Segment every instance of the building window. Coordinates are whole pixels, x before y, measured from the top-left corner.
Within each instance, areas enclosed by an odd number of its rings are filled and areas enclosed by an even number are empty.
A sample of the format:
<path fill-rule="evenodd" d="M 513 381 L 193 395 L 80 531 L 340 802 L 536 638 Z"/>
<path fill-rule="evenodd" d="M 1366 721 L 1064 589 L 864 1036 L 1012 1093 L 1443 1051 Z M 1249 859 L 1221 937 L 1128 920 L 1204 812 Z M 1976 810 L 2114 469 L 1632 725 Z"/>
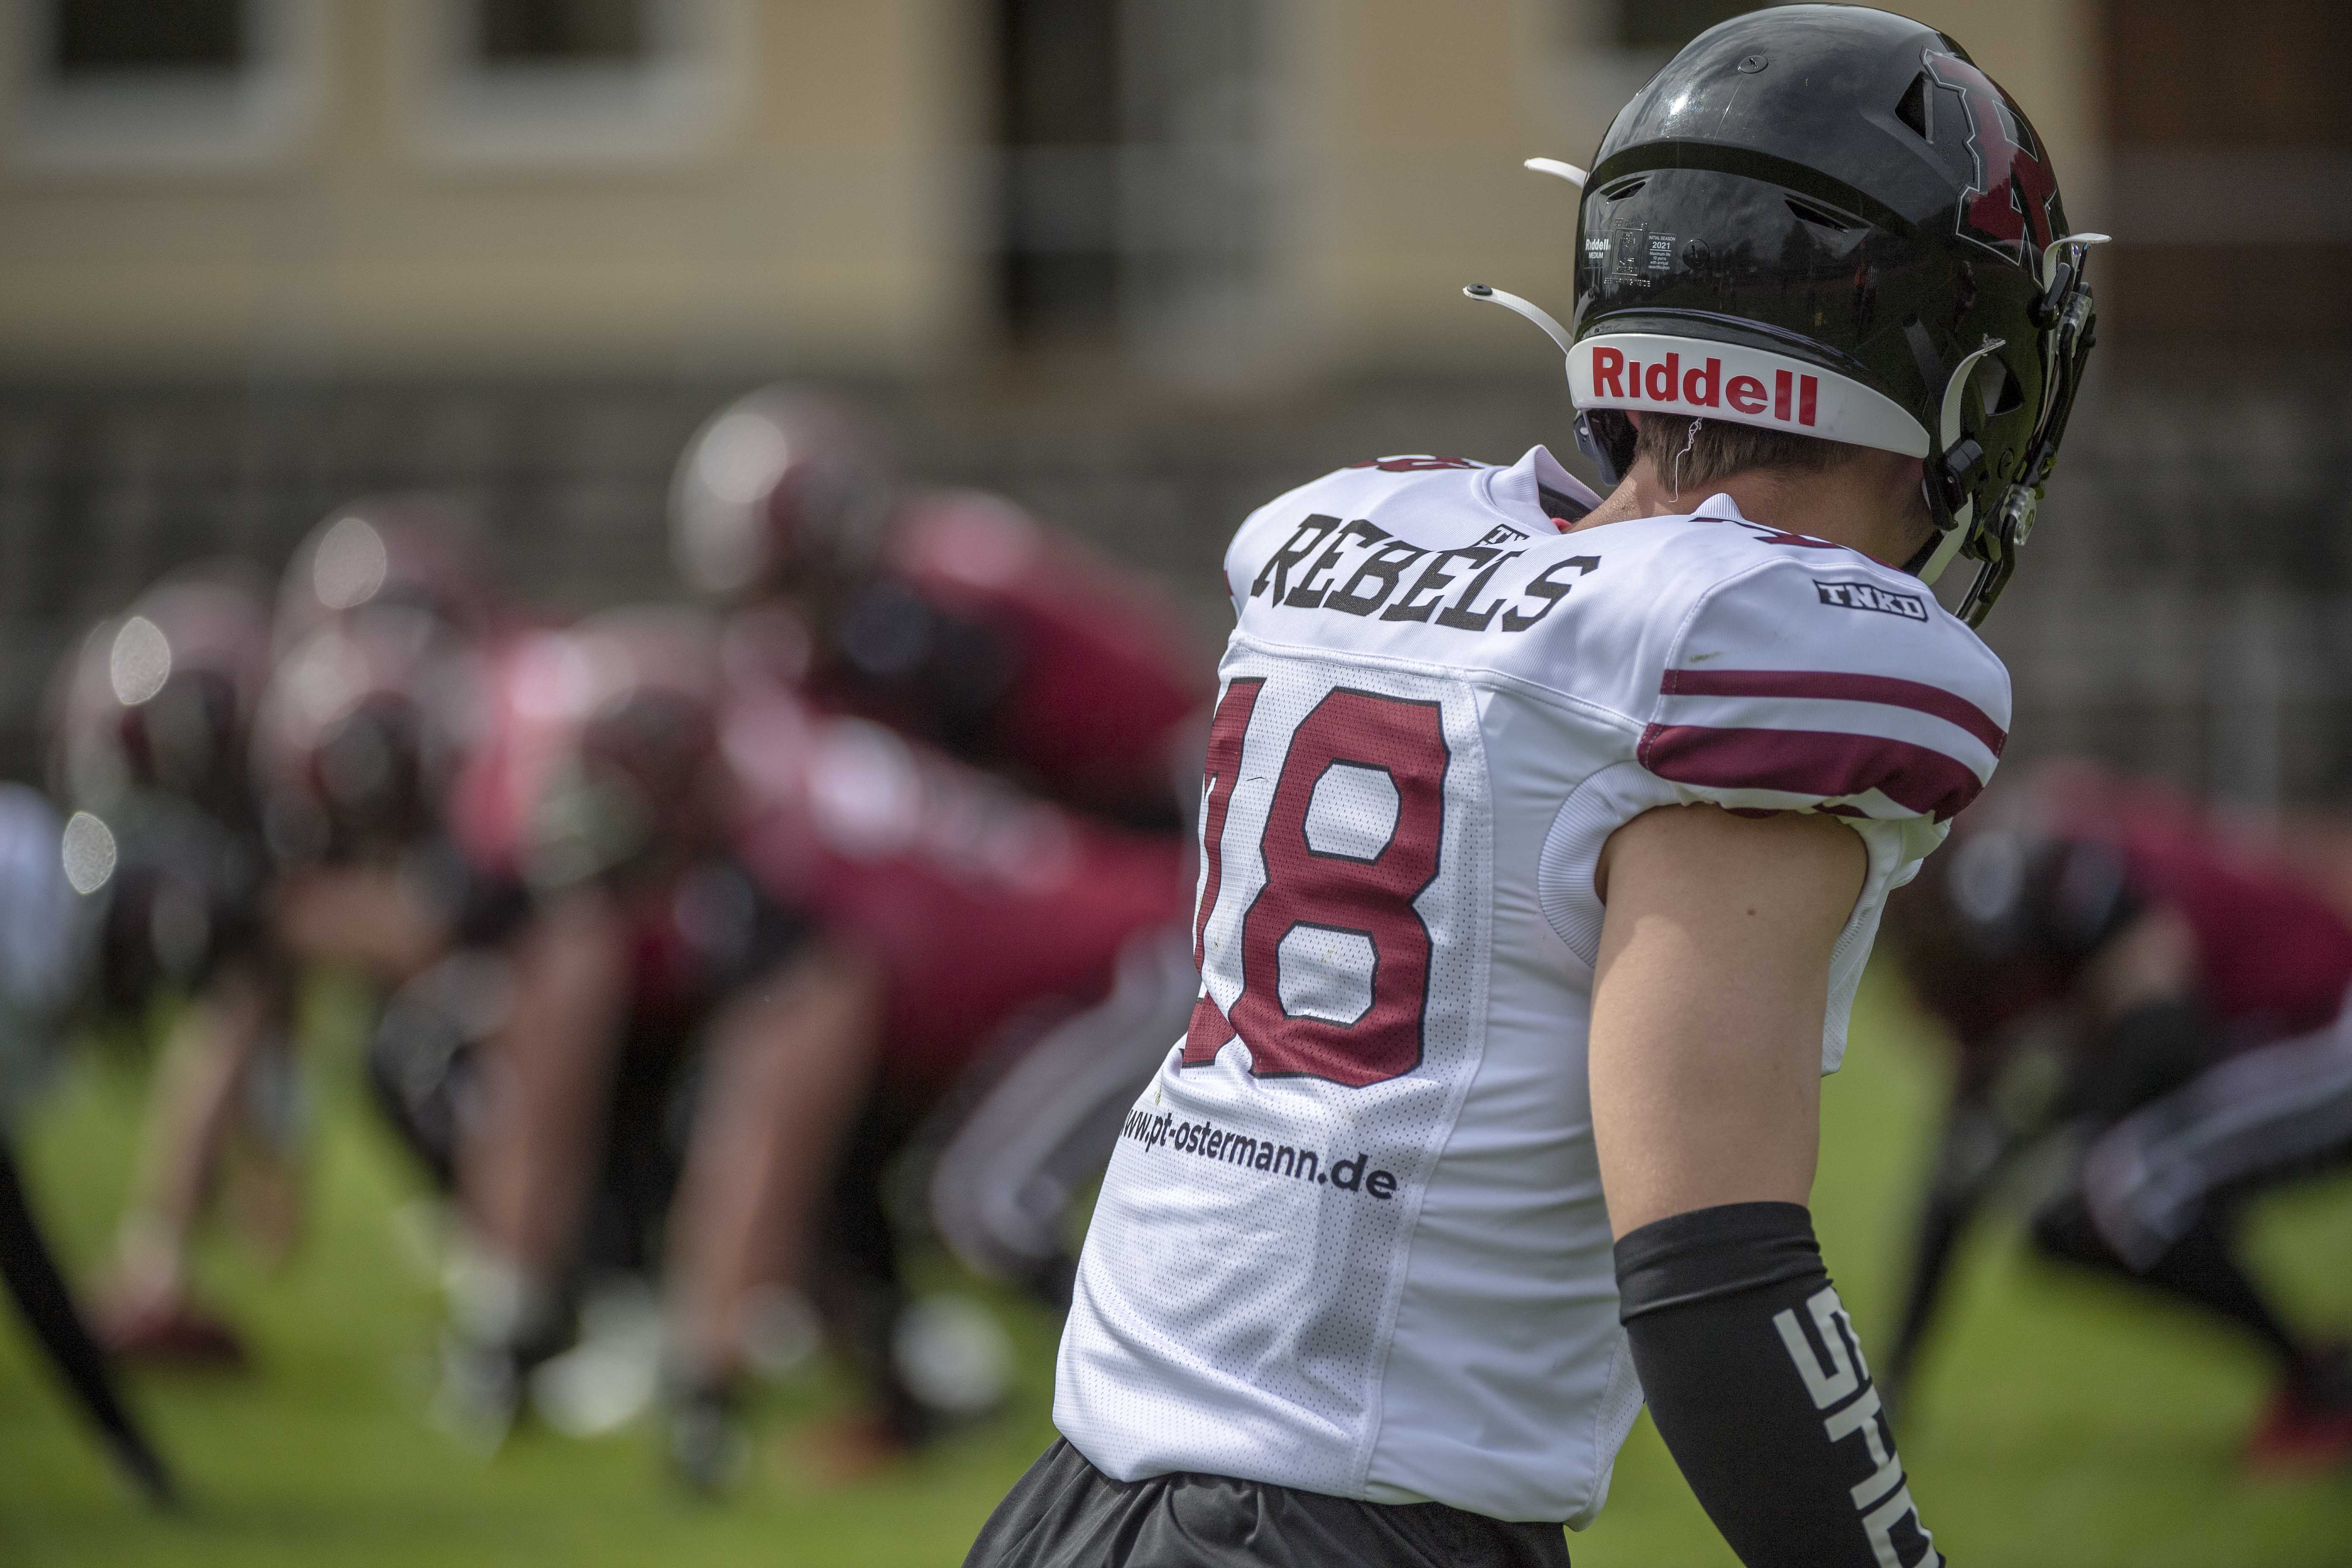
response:
<path fill-rule="evenodd" d="M 403 0 L 404 100 L 411 142 L 430 160 L 458 166 L 582 165 L 674 162 L 710 147 L 747 97 L 752 0 Z"/>
<path fill-rule="evenodd" d="M 51 16 L 50 74 L 62 80 L 113 74 L 162 71 L 233 74 L 248 63 L 246 6 L 232 0 L 56 0 Z"/>
<path fill-rule="evenodd" d="M 627 65 L 644 60 L 651 45 L 646 0 L 479 0 L 478 46 L 482 63 L 492 68 L 592 62 Z"/>
<path fill-rule="evenodd" d="M 1111 344 L 1133 359 L 1167 363 L 1188 357 L 1232 367 L 1246 351 L 1264 297 L 1270 159 L 1265 133 L 1268 8 L 1264 0 L 997 0 L 997 133 L 1002 157 L 996 275 L 1002 321 L 1017 345 Z"/>
<path fill-rule="evenodd" d="M 121 169 L 249 168 L 289 154 L 316 117 L 326 68 L 324 39 L 329 8 L 311 0 L 21 0 L 1 10 L 0 38 L 13 57 L 15 89 L 8 115 L 7 160 L 17 168 L 67 173 Z"/>
<path fill-rule="evenodd" d="M 1015 338 L 1024 342 L 1101 335 L 1111 331 L 1116 314 L 1118 272 L 1117 150 L 1121 139 L 1118 85 L 1116 6 L 1112 0 L 1005 0 L 1000 8 L 1000 135 L 1006 157 L 998 292 L 1006 321 Z"/>

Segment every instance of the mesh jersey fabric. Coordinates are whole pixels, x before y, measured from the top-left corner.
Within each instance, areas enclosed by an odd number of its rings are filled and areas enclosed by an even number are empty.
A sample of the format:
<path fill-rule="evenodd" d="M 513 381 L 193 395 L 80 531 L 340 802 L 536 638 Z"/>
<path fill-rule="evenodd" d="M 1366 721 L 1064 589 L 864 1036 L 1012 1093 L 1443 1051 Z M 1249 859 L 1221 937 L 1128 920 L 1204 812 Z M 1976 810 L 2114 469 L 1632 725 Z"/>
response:
<path fill-rule="evenodd" d="M 1563 532 L 1546 499 L 1590 496 L 1539 447 L 1509 469 L 1450 458 L 1394 458 L 1334 474 L 1276 500 L 1243 524 L 1226 561 L 1237 614 L 1208 753 L 1195 947 L 1204 985 L 1190 1027 L 1129 1115 L 1097 1206 L 1057 1364 L 1056 1426 L 1094 1465 L 1118 1480 L 1182 1471 L 1221 1474 L 1379 1502 L 1436 1501 L 1502 1520 L 1590 1522 L 1641 1398 L 1617 1319 L 1611 1238 L 1593 1152 L 1583 1056 L 1601 910 L 1591 889 L 1595 858 L 1613 828 L 1655 805 L 1708 801 L 1738 811 L 1822 810 L 1843 816 L 1869 847 L 1869 876 L 1833 958 L 1822 1068 L 1842 1058 L 1846 1015 L 1886 891 L 1909 875 L 1993 769 L 2009 718 L 2008 678 L 1990 651 L 1913 582 L 1848 550 L 1748 522 L 1719 494 L 1692 512 Z"/>

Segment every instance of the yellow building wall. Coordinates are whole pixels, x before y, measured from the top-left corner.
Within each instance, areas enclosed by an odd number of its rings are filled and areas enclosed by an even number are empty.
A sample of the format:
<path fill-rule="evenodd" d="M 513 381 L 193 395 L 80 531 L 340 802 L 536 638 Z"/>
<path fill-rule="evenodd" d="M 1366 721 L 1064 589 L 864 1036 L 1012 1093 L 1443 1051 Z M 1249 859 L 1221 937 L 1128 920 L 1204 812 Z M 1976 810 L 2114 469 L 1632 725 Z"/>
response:
<path fill-rule="evenodd" d="M 1480 281 L 1527 296 L 1568 318 L 1576 193 L 1562 182 L 1522 171 L 1520 160 L 1540 154 L 1587 165 L 1612 118 L 1656 62 L 1611 47 L 1609 0 L 1297 0 L 1284 40 L 1296 84 L 1284 256 L 1285 319 L 1298 323 L 1304 358 L 1323 366 L 1486 368 L 1550 363 L 1556 357 L 1534 329 L 1506 312 L 1463 300 L 1462 285 Z M 2101 203 L 2092 0 L 1947 0 L 1889 7 L 1943 27 L 2022 103 L 2051 145 L 2077 221 L 2094 218 Z"/>
<path fill-rule="evenodd" d="M 0 101 L 0 378 L 353 377 L 593 374 L 719 375 L 781 369 L 916 374 L 988 363 L 994 342 L 988 268 L 987 41 L 984 0 L 698 0 L 737 18 L 741 46 L 709 137 L 687 151 L 635 158 L 498 161 L 442 155 L 415 78 L 415 27 L 431 0 L 284 0 L 320 21 L 318 110 L 279 153 L 208 169 L 55 168 L 22 146 L 14 102 Z M 1550 352 L 1525 323 L 1459 295 L 1474 280 L 1527 294 L 1566 316 L 1575 192 L 1518 167 L 1534 153 L 1583 163 L 1649 64 L 1605 47 L 1609 0 L 1270 0 L 1271 242 L 1263 321 L 1239 379 L 1270 382 L 1366 369 L 1538 367 Z M 1956 35 L 2028 108 L 2053 147 L 2077 217 L 2098 209 L 2092 0 L 1951 0 L 1912 9 Z M 4 61 L 0 93 L 19 91 L 17 61 Z"/>
<path fill-rule="evenodd" d="M 700 146 L 635 159 L 486 161 L 436 155 L 407 59 L 417 0 L 298 0 L 327 14 L 320 110 L 283 153 L 217 169 L 57 169 L 0 143 L 0 372 L 12 377 L 200 374 L 236 370 L 305 374 L 710 372 L 781 363 L 906 372 L 954 351 L 976 330 L 972 214 L 964 192 L 974 100 L 962 0 L 734 0 L 750 59 L 736 66 L 739 92 Z"/>

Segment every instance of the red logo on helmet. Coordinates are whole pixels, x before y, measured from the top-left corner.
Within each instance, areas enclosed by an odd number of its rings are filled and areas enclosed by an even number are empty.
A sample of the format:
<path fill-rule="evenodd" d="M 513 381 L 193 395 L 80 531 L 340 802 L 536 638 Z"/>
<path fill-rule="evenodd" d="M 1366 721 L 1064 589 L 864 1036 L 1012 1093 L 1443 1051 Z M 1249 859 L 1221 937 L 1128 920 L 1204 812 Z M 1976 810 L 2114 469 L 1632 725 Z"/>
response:
<path fill-rule="evenodd" d="M 1956 230 L 1963 236 L 2031 269 L 2037 268 L 2042 250 L 2058 235 L 2058 195 L 2054 173 L 2037 136 L 2003 91 L 1973 64 L 1948 54 L 1927 53 L 1923 61 L 1932 82 L 1959 98 L 1968 115 L 1969 150 L 1975 163 L 1975 175 L 1961 202 Z"/>

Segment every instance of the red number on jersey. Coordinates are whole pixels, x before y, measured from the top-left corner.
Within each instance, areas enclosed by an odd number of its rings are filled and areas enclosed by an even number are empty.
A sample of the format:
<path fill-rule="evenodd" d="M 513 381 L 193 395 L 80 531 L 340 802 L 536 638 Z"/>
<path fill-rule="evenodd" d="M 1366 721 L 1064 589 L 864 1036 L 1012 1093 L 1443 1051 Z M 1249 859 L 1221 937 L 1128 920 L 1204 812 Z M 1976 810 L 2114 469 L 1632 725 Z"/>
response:
<path fill-rule="evenodd" d="M 1418 1066 L 1432 952 L 1430 933 L 1412 904 L 1438 874 L 1448 753 L 1439 706 L 1342 689 L 1329 693 L 1295 731 L 1276 783 L 1260 847 L 1268 879 L 1241 921 L 1244 986 L 1228 1019 L 1205 994 L 1197 1005 L 1182 1056 L 1186 1066 L 1206 1063 L 1239 1030 L 1258 1077 L 1300 1075 L 1360 1087 L 1402 1076 Z M 1363 855 L 1311 842 L 1309 817 L 1319 788 L 1339 768 L 1383 775 L 1394 794 L 1394 818 L 1385 839 Z M 1217 852 L 1231 786 L 1218 782 L 1235 771 L 1257 687 L 1242 696 L 1236 681 L 1213 723 L 1208 795 L 1204 811 L 1205 880 L 1196 927 L 1196 952 L 1222 879 Z M 1298 963 L 1335 973 L 1294 974 L 1299 1011 L 1286 1007 L 1283 962 L 1286 947 Z M 1334 1016 L 1332 980 L 1341 994 L 1360 984 L 1363 1004 L 1350 1017 Z M 1368 973 L 1342 955 L 1368 955 Z"/>
<path fill-rule="evenodd" d="M 1238 775 L 1250 718 L 1265 684 L 1263 679 L 1232 680 L 1219 701 L 1211 726 L 1204 765 L 1204 784 L 1202 817 L 1202 883 L 1196 910 L 1194 955 L 1196 971 L 1203 964 L 1205 927 L 1221 894 L 1223 838 L 1233 790 Z M 1196 1004 L 1187 1032 L 1183 1059 L 1188 1065 L 1213 1060 L 1217 1049 L 1233 1037 L 1233 1028 L 1204 990 Z"/>

